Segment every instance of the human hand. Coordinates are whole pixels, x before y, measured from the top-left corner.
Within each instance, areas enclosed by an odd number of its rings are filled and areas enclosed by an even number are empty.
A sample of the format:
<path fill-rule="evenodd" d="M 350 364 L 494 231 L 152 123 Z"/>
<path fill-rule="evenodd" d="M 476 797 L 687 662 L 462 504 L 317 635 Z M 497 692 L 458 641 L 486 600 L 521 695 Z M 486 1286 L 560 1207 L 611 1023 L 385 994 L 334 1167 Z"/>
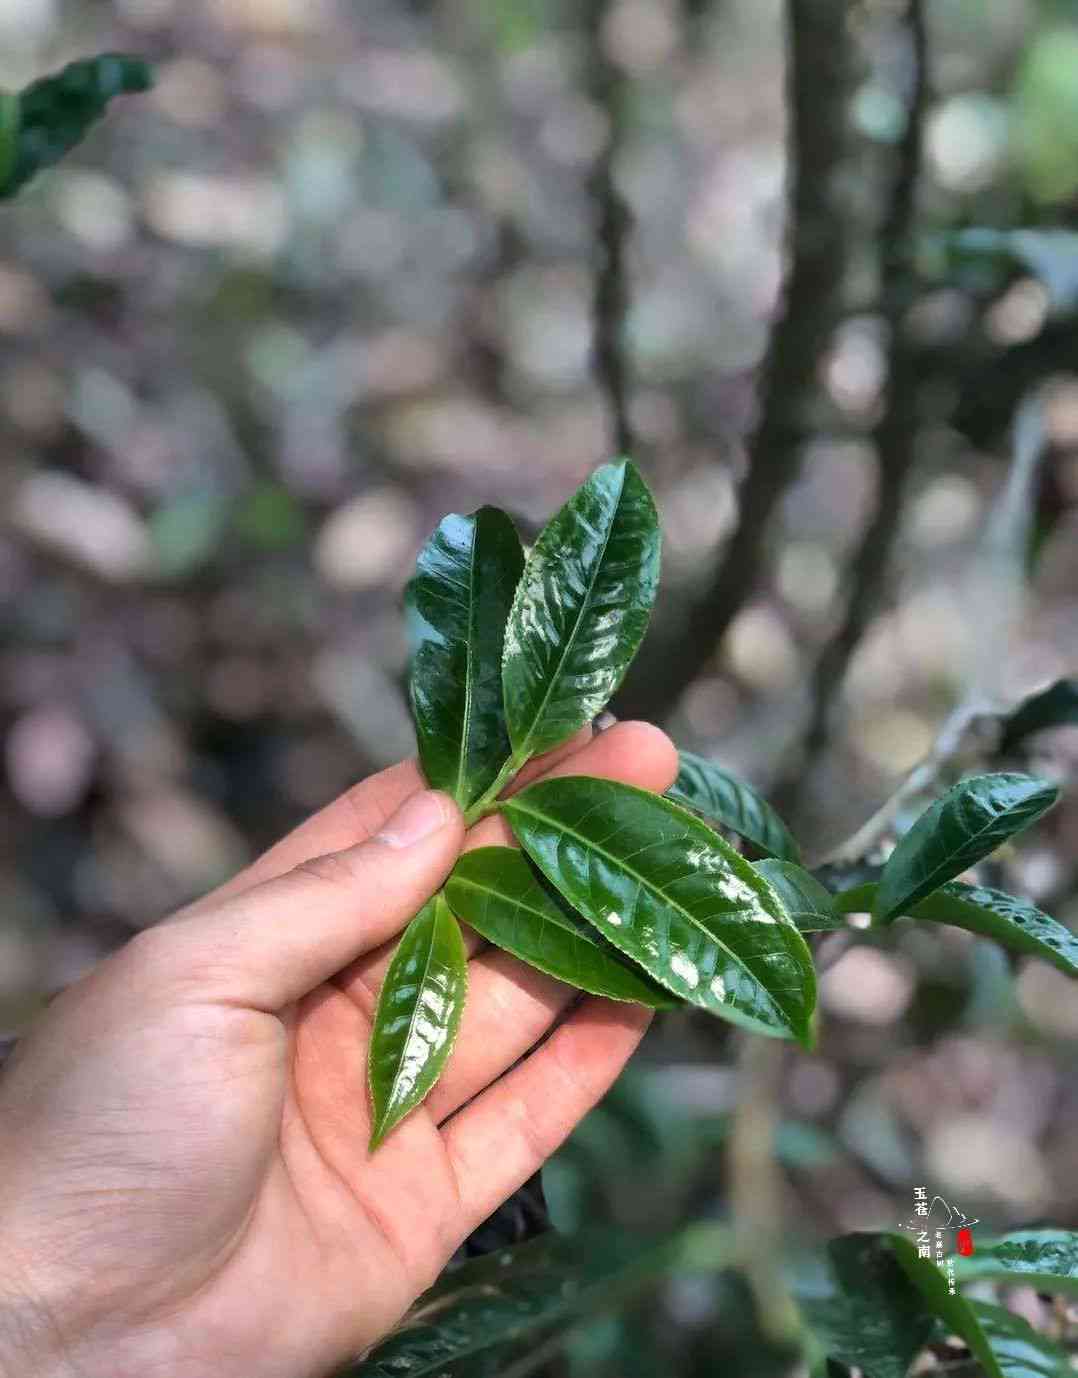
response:
<path fill-rule="evenodd" d="M 465 932 L 471 959 L 469 996 L 457 1045 L 435 1090 L 371 1157 L 366 1048 L 378 989 L 398 932 L 445 879 L 461 847 L 512 841 L 501 819 L 486 819 L 465 835 L 460 813 L 447 796 L 426 791 L 411 761 L 368 779 L 311 819 L 223 888 L 135 939 L 56 1000 L 12 1056 L 0 1083 L 0 1374 L 31 1378 L 298 1378 L 325 1373 L 385 1335 L 436 1276 L 463 1239 L 541 1165 L 612 1082 L 645 1030 L 650 1011 L 587 996 L 543 1045 L 517 1064 L 578 993 Z M 592 738 L 590 729 L 527 769 L 526 779 L 542 773 L 605 775 L 657 791 L 670 786 L 677 754 L 661 731 L 628 722 Z"/>

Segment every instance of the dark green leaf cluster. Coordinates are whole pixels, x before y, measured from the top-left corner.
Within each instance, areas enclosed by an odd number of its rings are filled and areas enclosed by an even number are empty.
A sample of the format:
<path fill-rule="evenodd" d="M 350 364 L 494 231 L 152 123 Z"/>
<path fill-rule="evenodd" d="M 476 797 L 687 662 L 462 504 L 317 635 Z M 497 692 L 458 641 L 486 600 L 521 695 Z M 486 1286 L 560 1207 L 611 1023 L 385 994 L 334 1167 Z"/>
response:
<path fill-rule="evenodd" d="M 987 1378 L 1061 1378 L 1073 1372 L 1065 1351 L 1015 1313 L 989 1301 L 966 1298 L 959 1289 L 966 1282 L 993 1282 L 1006 1287 L 1024 1283 L 1044 1292 L 1063 1294 L 1075 1292 L 1078 1235 L 1060 1230 L 1026 1231 L 983 1245 L 979 1241 L 974 1256 L 953 1259 L 954 1283 L 935 1261 L 921 1257 L 910 1233 L 856 1234 L 833 1240 L 829 1247 L 832 1286 L 823 1294 L 801 1298 L 801 1308 L 809 1331 L 822 1354 L 871 1378 L 903 1378 L 918 1352 L 936 1331 L 959 1337 Z"/>
<path fill-rule="evenodd" d="M 469 1263 L 446 1275 L 422 1300 L 407 1322 L 356 1366 L 345 1371 L 340 1378 L 497 1378 L 505 1373 L 530 1371 L 530 1361 L 543 1359 L 546 1341 L 561 1334 L 566 1327 L 602 1308 L 624 1302 L 664 1274 L 686 1251 L 684 1238 L 643 1242 L 637 1237 L 606 1229 L 567 1237 L 553 1233 Z"/>
<path fill-rule="evenodd" d="M 953 1259 L 955 1286 L 935 1262 L 921 1258 L 908 1233 L 855 1233 L 830 1242 L 827 1275 L 798 1293 L 806 1353 L 824 1361 L 812 1371 L 824 1373 L 827 1359 L 870 1378 L 904 1378 L 928 1342 L 949 1335 L 962 1340 L 987 1378 L 1063 1378 L 1073 1372 L 1064 1350 L 1017 1315 L 994 1302 L 964 1297 L 961 1288 L 969 1282 L 1007 1287 L 1026 1284 L 1063 1297 L 1078 1292 L 1078 1233 L 1046 1229 L 1023 1231 L 978 1245 L 974 1257 Z M 389 1374 L 450 1378 L 530 1372 L 571 1325 L 628 1301 L 671 1272 L 717 1271 L 737 1259 L 731 1238 L 718 1226 L 692 1226 L 661 1241 L 613 1231 L 589 1231 L 569 1237 L 553 1233 L 470 1263 L 447 1274 L 420 1302 L 403 1326 L 347 1373 L 347 1378 L 388 1378 Z"/>
<path fill-rule="evenodd" d="M 469 824 L 497 809 L 506 818 L 521 849 L 489 847 L 463 855 L 442 893 L 412 920 L 384 983 L 371 1036 L 370 1069 L 375 1145 L 431 1091 L 450 1053 L 466 993 L 466 958 L 458 921 L 539 970 L 592 994 L 662 1008 L 687 1003 L 749 1030 L 812 1045 L 817 979 L 805 934 L 848 928 L 846 914 L 865 909 L 881 927 L 903 914 L 965 928 L 1078 974 L 1078 938 L 1023 900 L 954 879 L 1042 815 L 1057 799 L 1056 787 L 1023 774 L 991 774 L 964 780 L 925 810 L 904 835 L 883 867 L 855 873 L 872 879 L 836 894 L 801 866 L 799 847 L 781 818 L 753 788 L 713 762 L 683 751 L 675 785 L 662 797 L 615 781 L 571 776 L 539 781 L 503 799 L 502 793 L 531 758 L 564 743 L 600 712 L 618 688 L 644 635 L 659 581 L 660 531 L 653 499 L 633 464 L 623 460 L 598 469 L 551 520 L 526 556 L 509 516 L 493 508 L 445 518 L 421 552 L 405 599 L 413 648 L 410 689 L 422 767 L 430 785 L 453 795 Z M 723 834 L 735 834 L 759 861 L 744 856 Z M 834 871 L 820 874 L 833 885 L 852 883 Z"/>
<path fill-rule="evenodd" d="M 41 170 L 56 163 L 84 138 L 92 124 L 102 117 L 110 100 L 118 95 L 146 91 L 152 84 L 152 70 L 142 58 L 111 53 L 73 62 L 54 75 L 37 80 L 18 93 L 0 94 L 0 198 L 11 197 Z"/>

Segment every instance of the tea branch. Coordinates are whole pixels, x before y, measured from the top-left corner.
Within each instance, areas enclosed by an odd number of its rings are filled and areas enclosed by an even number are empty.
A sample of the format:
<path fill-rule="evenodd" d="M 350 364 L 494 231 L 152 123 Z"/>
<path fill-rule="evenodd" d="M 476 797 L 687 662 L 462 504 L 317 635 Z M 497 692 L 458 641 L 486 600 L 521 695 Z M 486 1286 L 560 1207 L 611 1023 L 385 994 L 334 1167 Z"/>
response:
<path fill-rule="evenodd" d="M 779 499 L 797 473 L 805 430 L 805 409 L 817 387 L 817 371 L 839 313 L 845 253 L 845 219 L 838 202 L 839 173 L 846 150 L 848 75 L 851 64 L 846 5 L 842 0 L 787 4 L 788 216 L 786 236 L 790 261 L 782 309 L 762 368 L 759 390 L 759 424 L 750 448 L 750 466 L 739 492 L 740 520 L 707 585 L 671 638 L 654 637 L 618 702 L 621 714 L 661 721 L 706 666 L 730 624 L 759 584 L 767 563 L 767 528 Z"/>
<path fill-rule="evenodd" d="M 915 458 L 919 362 L 904 329 L 904 318 L 915 293 L 914 239 L 917 189 L 920 176 L 924 118 L 928 93 L 928 46 L 923 0 L 908 0 L 906 26 L 911 72 L 905 133 L 896 155 L 896 169 L 888 209 L 879 230 L 881 263 L 880 308 L 890 341 L 890 373 L 885 404 L 873 435 L 878 461 L 878 485 L 875 510 L 844 578 L 850 592 L 843 620 L 817 661 L 810 694 L 811 717 L 804 748 L 810 761 L 826 744 L 828 721 L 851 658 L 879 604 L 902 515 L 902 499 Z"/>
<path fill-rule="evenodd" d="M 625 342 L 625 325 L 629 299 L 626 258 L 626 239 L 633 217 L 616 184 L 615 168 L 624 137 L 626 84 L 619 68 L 609 59 L 601 31 L 610 7 L 606 0 L 592 0 L 587 12 L 588 62 L 591 96 L 606 118 L 607 128 L 604 143 L 594 165 L 588 186 L 595 206 L 598 259 L 593 298 L 593 358 L 596 377 L 608 409 L 616 454 L 627 456 L 635 453 L 635 442 L 629 412 L 629 384 Z"/>

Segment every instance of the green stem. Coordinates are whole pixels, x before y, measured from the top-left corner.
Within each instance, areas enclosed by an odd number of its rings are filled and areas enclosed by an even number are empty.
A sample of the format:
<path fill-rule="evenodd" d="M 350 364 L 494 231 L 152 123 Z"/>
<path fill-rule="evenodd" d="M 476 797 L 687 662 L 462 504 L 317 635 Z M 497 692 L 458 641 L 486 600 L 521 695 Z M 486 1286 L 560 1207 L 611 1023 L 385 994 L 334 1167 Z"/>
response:
<path fill-rule="evenodd" d="M 464 813 L 465 826 L 470 827 L 481 818 L 492 812 L 495 804 L 501 792 L 511 781 L 526 762 L 526 758 L 521 761 L 511 755 L 503 764 L 497 776 L 490 786 Z"/>

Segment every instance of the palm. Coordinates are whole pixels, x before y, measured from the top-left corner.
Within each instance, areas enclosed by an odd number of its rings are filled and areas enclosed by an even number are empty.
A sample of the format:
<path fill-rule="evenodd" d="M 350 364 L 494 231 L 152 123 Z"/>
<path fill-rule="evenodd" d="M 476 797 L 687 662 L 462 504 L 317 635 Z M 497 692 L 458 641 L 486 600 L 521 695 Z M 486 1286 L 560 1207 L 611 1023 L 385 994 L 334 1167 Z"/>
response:
<path fill-rule="evenodd" d="M 469 935 L 469 996 L 460 1033 L 444 1075 L 425 1103 L 370 1156 L 366 1055 L 376 994 L 394 945 L 391 935 L 452 865 L 460 824 L 424 894 L 364 894 L 365 923 L 385 937 L 327 981 L 301 983 L 304 961 L 336 966 L 309 936 L 316 908 L 328 942 L 356 946 L 356 880 L 338 858 L 375 831 L 421 783 L 411 763 L 373 778 L 302 826 L 229 885 L 126 949 L 64 997 L 5 1078 L 10 1133 L 21 1135 L 22 1163 L 56 1154 L 55 1123 L 64 1123 L 70 1144 L 43 1202 L 16 1181 L 10 1194 L 55 1226 L 46 1248 L 67 1247 L 72 1210 L 94 1245 L 96 1284 L 82 1290 L 119 1325 L 142 1336 L 127 1363 L 117 1342 L 110 1348 L 110 1375 L 142 1372 L 146 1351 L 166 1369 L 195 1378 L 292 1378 L 320 1374 L 376 1342 L 438 1274 L 461 1241 L 537 1168 L 608 1086 L 644 1031 L 648 1011 L 589 997 L 529 1056 L 577 993 Z M 549 771 L 614 775 L 653 789 L 670 784 L 676 759 L 662 734 L 627 724 L 542 764 Z M 510 840 L 498 819 L 473 828 L 467 846 Z M 65 1329 L 80 1341 L 94 1331 L 90 1320 L 69 1312 Z M 245 944 L 255 944 L 267 971 L 253 976 Z M 281 999 L 273 989 L 307 990 Z"/>
<path fill-rule="evenodd" d="M 216 1237 L 227 1241 L 220 1264 L 208 1267 L 206 1282 L 181 1313 L 180 1352 L 195 1362 L 216 1315 L 230 1316 L 229 1346 L 246 1355 L 246 1371 L 268 1332 L 279 1337 L 270 1368 L 262 1355 L 257 1371 L 270 1378 L 322 1373 L 348 1353 L 358 1353 L 396 1322 L 419 1292 L 433 1280 L 467 1228 L 457 1194 L 452 1163 L 434 1115 L 423 1106 L 372 1158 L 365 1149 L 369 1130 L 365 1073 L 369 999 L 354 993 L 355 973 L 347 990 L 333 982 L 320 987 L 284 1016 L 284 1037 L 267 1026 L 265 1058 L 258 1056 L 256 1076 L 246 1082 L 247 1122 L 231 1124 L 206 1159 L 205 1194 L 217 1197 Z M 203 1084 L 234 1089 L 250 1074 L 250 1049 L 262 1036 L 249 1024 L 236 1039 L 210 1040 L 213 1051 Z M 190 1267 L 206 1267 L 208 1252 L 200 1229 L 189 1239 Z M 215 1378 L 232 1372 L 217 1359 Z M 201 1119 L 213 1119 L 214 1105 L 206 1104 Z M 275 1016 L 259 1014 L 253 1019 L 279 1024 Z M 189 1068 L 191 1082 L 200 1082 L 199 1069 Z M 323 1344 L 311 1344 L 312 1331 L 322 1334 Z"/>

